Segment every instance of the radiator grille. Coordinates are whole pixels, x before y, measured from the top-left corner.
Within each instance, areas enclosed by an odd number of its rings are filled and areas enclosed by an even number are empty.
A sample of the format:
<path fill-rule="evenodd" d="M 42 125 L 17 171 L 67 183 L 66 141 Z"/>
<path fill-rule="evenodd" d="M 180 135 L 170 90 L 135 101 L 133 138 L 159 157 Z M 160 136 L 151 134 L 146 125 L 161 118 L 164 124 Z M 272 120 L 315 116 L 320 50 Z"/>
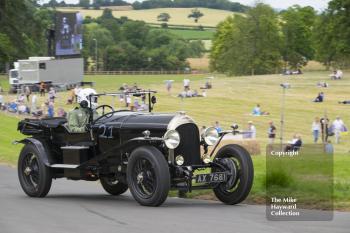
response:
<path fill-rule="evenodd" d="M 181 140 L 180 144 L 175 150 L 175 156 L 176 156 L 181 154 L 184 158 L 185 160 L 184 165 L 197 165 L 201 164 L 200 151 L 200 143 L 199 132 L 198 128 L 195 124 L 191 123 L 190 123 L 179 126 L 176 130 L 179 132 Z"/>

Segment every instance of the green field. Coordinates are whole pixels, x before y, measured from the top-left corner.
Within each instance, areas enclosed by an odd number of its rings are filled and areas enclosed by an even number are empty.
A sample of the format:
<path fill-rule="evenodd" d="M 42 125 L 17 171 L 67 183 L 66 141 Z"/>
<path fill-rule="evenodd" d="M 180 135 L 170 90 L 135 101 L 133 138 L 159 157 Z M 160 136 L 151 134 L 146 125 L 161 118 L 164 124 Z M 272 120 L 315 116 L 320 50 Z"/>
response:
<path fill-rule="evenodd" d="M 198 8 L 204 15 L 199 21 L 198 23 L 195 23 L 194 20 L 187 17 L 190 13 L 193 8 L 156 8 L 158 9 L 137 10 L 133 10 L 113 11 L 113 15 L 118 18 L 124 16 L 134 20 L 140 20 L 144 21 L 148 23 L 161 23 L 157 20 L 157 16 L 161 13 L 169 13 L 171 17 L 168 23 L 171 25 L 200 26 L 198 25 L 216 27 L 218 23 L 222 21 L 228 17 L 234 14 L 241 14 L 239 13 L 234 13 L 230 11 L 212 9 L 204 8 Z M 90 16 L 94 18 L 101 16 L 103 10 L 89 10 L 78 8 L 59 8 L 60 11 L 74 11 L 79 10 L 84 16 Z"/>
<path fill-rule="evenodd" d="M 279 133 L 279 124 L 281 104 L 281 91 L 280 83 L 289 82 L 293 88 L 287 90 L 286 99 L 285 124 L 285 141 L 291 140 L 293 133 L 301 133 L 304 143 L 312 143 L 311 124 L 315 116 L 322 116 L 326 113 L 332 121 L 337 115 L 341 116 L 347 126 L 350 127 L 350 105 L 340 105 L 336 101 L 350 99 L 349 89 L 350 85 L 350 77 L 346 71 L 343 81 L 333 81 L 328 79 L 328 72 L 311 72 L 300 76 L 288 77 L 277 75 L 271 75 L 236 77 L 228 77 L 216 74 L 213 84 L 214 88 L 208 91 L 206 98 L 195 98 L 182 100 L 175 96 L 182 90 L 182 80 L 186 77 L 191 80 L 192 89 L 197 89 L 204 84 L 204 75 L 125 76 L 87 76 L 84 80 L 96 82 L 96 88 L 98 92 L 109 91 L 116 91 L 124 82 L 132 85 L 135 81 L 140 86 L 157 90 L 158 103 L 155 107 L 155 112 L 174 112 L 182 110 L 186 111 L 200 126 L 204 125 L 208 126 L 213 125 L 216 120 L 220 121 L 222 127 L 227 129 L 234 122 L 238 123 L 245 130 L 248 121 L 252 120 L 257 128 L 257 137 L 263 155 L 267 141 L 266 137 L 269 120 L 275 121 Z M 344 135 L 340 145 L 335 145 L 334 168 L 335 206 L 339 209 L 350 209 L 350 139 L 350 135 Z M 16 124 L 18 119 L 13 116 L 1 114 L 0 129 L 0 161 L 14 164 L 18 155 L 18 147 L 10 145 L 12 140 L 25 137 L 16 133 Z M 265 173 L 265 156 L 254 156 L 255 176 L 255 181 L 249 200 L 260 203 L 264 201 L 265 191 L 264 187 Z M 270 116 L 260 117 L 254 117 L 249 114 L 257 103 L 261 104 L 262 110 L 270 112 Z M 167 78 L 175 80 L 171 96 L 166 92 L 164 82 Z M 65 105 L 67 93 L 59 93 L 58 104 L 68 110 L 73 107 Z M 117 99 L 102 99 L 98 102 L 112 105 L 116 108 L 121 108 Z M 312 101 L 321 90 L 325 93 L 325 103 L 313 103 Z M 316 87 L 317 81 L 327 81 L 331 87 L 324 89 Z M 6 77 L 2 77 L 1 83 L 7 83 Z M 15 96 L 4 96 L 8 101 Z M 207 192 L 196 192 L 195 194 L 207 194 Z M 329 138 L 334 141 L 333 137 Z"/>

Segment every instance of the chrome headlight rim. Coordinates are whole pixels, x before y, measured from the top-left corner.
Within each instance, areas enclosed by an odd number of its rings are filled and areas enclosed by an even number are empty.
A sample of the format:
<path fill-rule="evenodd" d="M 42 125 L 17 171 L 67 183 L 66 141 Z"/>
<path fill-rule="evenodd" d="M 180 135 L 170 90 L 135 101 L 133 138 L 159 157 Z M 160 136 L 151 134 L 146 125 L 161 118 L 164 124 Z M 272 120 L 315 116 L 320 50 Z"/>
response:
<path fill-rule="evenodd" d="M 205 142 L 208 146 L 212 146 L 216 144 L 219 140 L 219 135 L 215 127 L 209 127 L 205 129 L 203 134 L 203 138 Z"/>
<path fill-rule="evenodd" d="M 167 147 L 167 148 L 172 149 L 176 149 L 179 145 L 181 140 L 180 135 L 176 130 L 169 130 L 164 134 L 163 138 L 164 142 Z"/>

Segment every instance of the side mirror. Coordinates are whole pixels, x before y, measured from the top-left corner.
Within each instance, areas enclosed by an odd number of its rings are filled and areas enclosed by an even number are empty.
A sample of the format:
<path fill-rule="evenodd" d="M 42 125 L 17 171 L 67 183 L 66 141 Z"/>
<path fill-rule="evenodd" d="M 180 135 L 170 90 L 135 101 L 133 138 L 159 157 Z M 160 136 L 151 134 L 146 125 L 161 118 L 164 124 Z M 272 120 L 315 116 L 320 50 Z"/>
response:
<path fill-rule="evenodd" d="M 156 104 L 157 102 L 157 100 L 155 96 L 152 96 L 151 98 L 151 102 L 152 104 Z"/>

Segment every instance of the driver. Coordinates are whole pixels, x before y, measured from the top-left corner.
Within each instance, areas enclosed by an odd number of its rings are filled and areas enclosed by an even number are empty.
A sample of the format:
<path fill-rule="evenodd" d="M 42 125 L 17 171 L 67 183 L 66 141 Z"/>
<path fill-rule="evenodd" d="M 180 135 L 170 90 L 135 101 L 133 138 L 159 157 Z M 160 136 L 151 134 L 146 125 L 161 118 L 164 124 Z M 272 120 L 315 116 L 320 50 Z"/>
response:
<path fill-rule="evenodd" d="M 92 95 L 90 103 L 90 95 L 98 94 L 95 90 L 90 88 L 87 88 L 80 91 L 77 97 L 77 102 L 79 103 L 79 107 L 76 108 L 70 112 L 69 111 L 68 118 L 68 128 L 71 133 L 84 133 L 88 131 L 89 129 L 89 122 L 91 114 L 94 114 L 94 109 L 96 109 L 98 105 L 97 102 L 97 97 Z M 91 102 L 91 107 L 90 105 Z"/>

